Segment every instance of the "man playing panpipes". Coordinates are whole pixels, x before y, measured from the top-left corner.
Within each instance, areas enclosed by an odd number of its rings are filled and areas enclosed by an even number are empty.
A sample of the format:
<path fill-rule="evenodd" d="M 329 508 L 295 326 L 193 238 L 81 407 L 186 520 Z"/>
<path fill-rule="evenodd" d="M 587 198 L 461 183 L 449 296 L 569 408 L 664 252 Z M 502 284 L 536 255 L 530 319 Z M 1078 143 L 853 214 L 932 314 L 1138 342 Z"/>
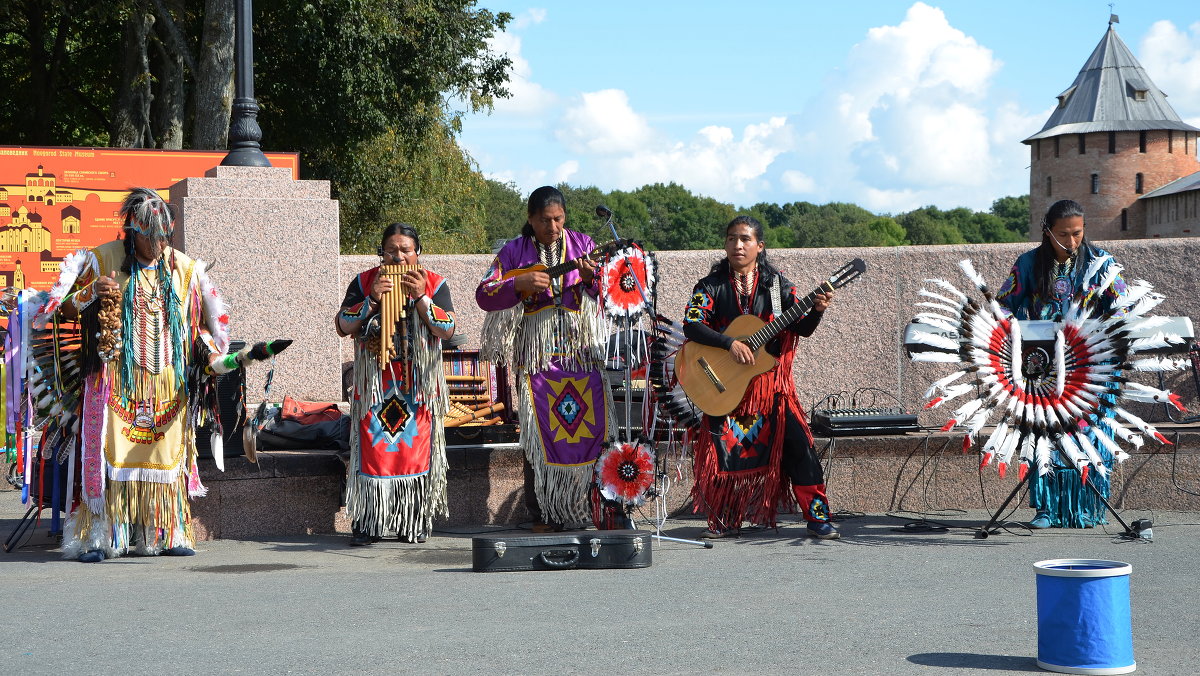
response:
<path fill-rule="evenodd" d="M 448 516 L 446 489 L 446 460 L 443 421 L 450 403 L 442 363 L 442 341 L 454 336 L 455 321 L 449 286 L 441 275 L 419 267 L 420 239 L 413 226 L 395 222 L 384 230 L 379 252 L 385 264 L 360 273 L 350 283 L 335 323 L 339 335 L 354 337 L 354 386 L 350 404 L 352 421 L 345 507 L 352 521 L 352 546 L 368 545 L 394 533 L 403 542 L 425 542 L 430 535 L 434 516 Z M 389 341 L 393 349 L 381 356 Z"/>

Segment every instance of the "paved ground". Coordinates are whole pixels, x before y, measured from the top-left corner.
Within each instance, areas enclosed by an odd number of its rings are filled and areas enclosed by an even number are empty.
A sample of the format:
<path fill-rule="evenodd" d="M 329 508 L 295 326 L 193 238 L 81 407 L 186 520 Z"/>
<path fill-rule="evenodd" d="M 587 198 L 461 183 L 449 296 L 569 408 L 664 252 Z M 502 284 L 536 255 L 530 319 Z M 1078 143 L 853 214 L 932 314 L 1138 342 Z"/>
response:
<path fill-rule="evenodd" d="M 471 571 L 470 532 L 440 533 L 423 546 L 388 542 L 353 550 L 342 537 L 204 542 L 194 558 L 128 558 L 91 565 L 63 561 L 42 527 L 20 549 L 0 557 L 6 604 L 0 625 L 2 674 L 244 673 L 248 674 L 541 673 L 619 674 L 770 673 L 999 675 L 1038 672 L 1034 561 L 1053 558 L 1098 558 L 1130 562 L 1136 673 L 1192 675 L 1200 662 L 1200 513 L 1124 514 L 1154 518 L 1153 542 L 1121 540 L 1118 529 L 1029 533 L 1019 528 L 981 540 L 971 536 L 988 515 L 974 512 L 927 516 L 950 529 L 938 533 L 903 528 L 920 515 L 866 515 L 842 519 L 843 541 L 811 541 L 797 525 L 718 542 L 714 549 L 656 540 L 653 566 L 647 569 L 479 574 Z M 0 528 L 6 537 L 23 511 L 13 491 L 0 492 Z M 698 520 L 672 520 L 665 533 L 690 538 L 703 526 Z"/>

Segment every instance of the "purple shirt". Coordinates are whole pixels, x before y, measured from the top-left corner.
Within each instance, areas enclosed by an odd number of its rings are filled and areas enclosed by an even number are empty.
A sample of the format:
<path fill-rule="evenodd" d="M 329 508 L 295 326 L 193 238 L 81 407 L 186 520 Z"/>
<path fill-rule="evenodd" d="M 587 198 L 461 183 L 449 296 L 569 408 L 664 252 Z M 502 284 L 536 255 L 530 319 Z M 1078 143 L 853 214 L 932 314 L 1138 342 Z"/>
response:
<path fill-rule="evenodd" d="M 498 253 L 487 273 L 477 287 L 476 299 L 480 308 L 487 311 L 497 311 L 511 308 L 521 302 L 521 298 L 515 288 L 515 275 L 506 279 L 505 274 L 540 263 L 535 238 L 531 236 L 521 236 L 508 241 Z M 598 294 L 595 280 L 590 284 L 583 284 L 579 270 L 571 269 L 561 276 L 561 306 L 569 310 L 579 311 L 582 292 L 594 297 Z M 562 263 L 587 255 L 595 248 L 595 243 L 588 235 L 564 228 L 562 237 L 566 242 Z M 552 289 L 546 289 L 526 299 L 524 314 L 533 314 L 554 304 Z"/>

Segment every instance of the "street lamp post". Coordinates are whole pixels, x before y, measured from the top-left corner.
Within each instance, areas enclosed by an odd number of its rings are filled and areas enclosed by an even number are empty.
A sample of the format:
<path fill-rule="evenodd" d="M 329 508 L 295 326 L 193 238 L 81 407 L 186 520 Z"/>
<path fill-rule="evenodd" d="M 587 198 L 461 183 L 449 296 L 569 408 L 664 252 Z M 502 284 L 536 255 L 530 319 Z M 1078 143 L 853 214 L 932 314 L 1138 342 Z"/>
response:
<path fill-rule="evenodd" d="M 271 167 L 270 163 L 261 150 L 260 143 L 262 133 L 256 118 L 259 107 L 254 97 L 253 72 L 252 0 L 236 0 L 235 20 L 235 92 L 229 136 L 230 151 L 220 164 L 227 166 Z"/>

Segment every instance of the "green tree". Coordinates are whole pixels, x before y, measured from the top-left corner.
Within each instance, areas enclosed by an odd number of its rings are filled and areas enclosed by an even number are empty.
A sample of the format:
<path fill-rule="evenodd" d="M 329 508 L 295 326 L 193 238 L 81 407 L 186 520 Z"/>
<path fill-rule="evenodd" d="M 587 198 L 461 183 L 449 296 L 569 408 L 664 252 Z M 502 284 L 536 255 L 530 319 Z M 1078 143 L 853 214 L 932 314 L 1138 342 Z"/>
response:
<path fill-rule="evenodd" d="M 1006 229 L 1021 236 L 1017 241 L 1024 241 L 1028 239 L 1030 223 L 1030 216 L 1029 194 L 1018 196 L 1008 196 L 999 198 L 993 202 L 990 210 L 991 214 L 1001 219 Z"/>
<path fill-rule="evenodd" d="M 498 243 L 517 236 L 527 219 L 525 201 L 514 183 L 502 183 L 488 178 L 484 199 L 485 231 L 488 242 L 494 247 Z"/>
<path fill-rule="evenodd" d="M 866 224 L 866 228 L 872 233 L 875 241 L 869 246 L 901 246 L 909 244 L 906 231 L 896 220 L 890 217 L 879 217 Z"/>
<path fill-rule="evenodd" d="M 731 205 L 722 203 L 710 198 L 696 196 L 682 186 L 674 183 L 666 184 L 657 183 L 634 190 L 632 194 L 645 205 L 649 216 L 648 227 L 648 239 L 655 249 L 713 249 L 722 247 L 724 239 L 724 228 L 736 213 Z"/>
<path fill-rule="evenodd" d="M 361 144 L 348 158 L 359 179 L 343 186 L 341 205 L 341 249 L 347 253 L 375 253 L 379 235 L 388 222 L 402 221 L 414 225 L 421 235 L 423 252 L 428 253 L 485 253 L 490 251 L 486 211 L 488 185 L 455 142 L 449 129 L 439 124 L 428 128 L 417 140 L 387 131 Z"/>
<path fill-rule="evenodd" d="M 115 95 L 115 80 L 111 74 L 116 72 L 119 52 L 111 47 L 119 41 L 120 25 L 116 6 L 122 4 L 60 0 L 56 2 L 14 1 L 0 2 L 0 79 L 4 84 L 6 105 L 0 106 L 0 136 L 5 143 L 39 145 L 107 145 L 112 102 Z"/>
<path fill-rule="evenodd" d="M 604 203 L 613 213 L 618 232 L 622 238 L 638 241 L 646 248 L 652 248 L 650 229 L 650 214 L 646 204 L 632 193 L 621 191 L 614 191 L 609 194 Z"/>
<path fill-rule="evenodd" d="M 264 148 L 301 152 L 301 177 L 331 180 L 334 196 L 341 200 L 347 250 L 373 250 L 372 236 L 360 242 L 359 236 L 378 227 L 377 217 L 391 207 L 378 205 L 391 197 L 408 201 L 393 208 L 411 214 L 414 202 L 431 206 L 421 216 L 425 230 L 443 228 L 447 241 L 478 249 L 483 238 L 478 208 L 463 201 L 465 195 L 483 195 L 479 176 L 460 186 L 446 179 L 472 164 L 455 145 L 462 113 L 489 107 L 494 98 L 507 96 L 505 85 L 511 60 L 490 51 L 487 40 L 511 21 L 511 14 L 478 8 L 474 0 L 267 0 L 255 6 L 255 86 Z M 0 4 L 0 75 L 12 100 L 29 104 L 0 106 L 0 137 L 12 142 L 40 144 L 223 148 L 229 121 L 233 0 L 112 0 L 104 3 L 79 0 L 11 0 Z M 384 165 L 417 182 L 413 190 L 398 191 L 379 172 Z M 407 155 L 402 158 L 380 158 L 380 147 Z M 380 159 L 381 165 L 365 166 L 360 155 Z"/>
<path fill-rule="evenodd" d="M 927 206 L 898 216 L 896 220 L 907 232 L 909 241 L 915 245 L 957 244 L 966 242 L 962 234 L 955 225 L 948 220 L 944 212 L 933 206 Z"/>

